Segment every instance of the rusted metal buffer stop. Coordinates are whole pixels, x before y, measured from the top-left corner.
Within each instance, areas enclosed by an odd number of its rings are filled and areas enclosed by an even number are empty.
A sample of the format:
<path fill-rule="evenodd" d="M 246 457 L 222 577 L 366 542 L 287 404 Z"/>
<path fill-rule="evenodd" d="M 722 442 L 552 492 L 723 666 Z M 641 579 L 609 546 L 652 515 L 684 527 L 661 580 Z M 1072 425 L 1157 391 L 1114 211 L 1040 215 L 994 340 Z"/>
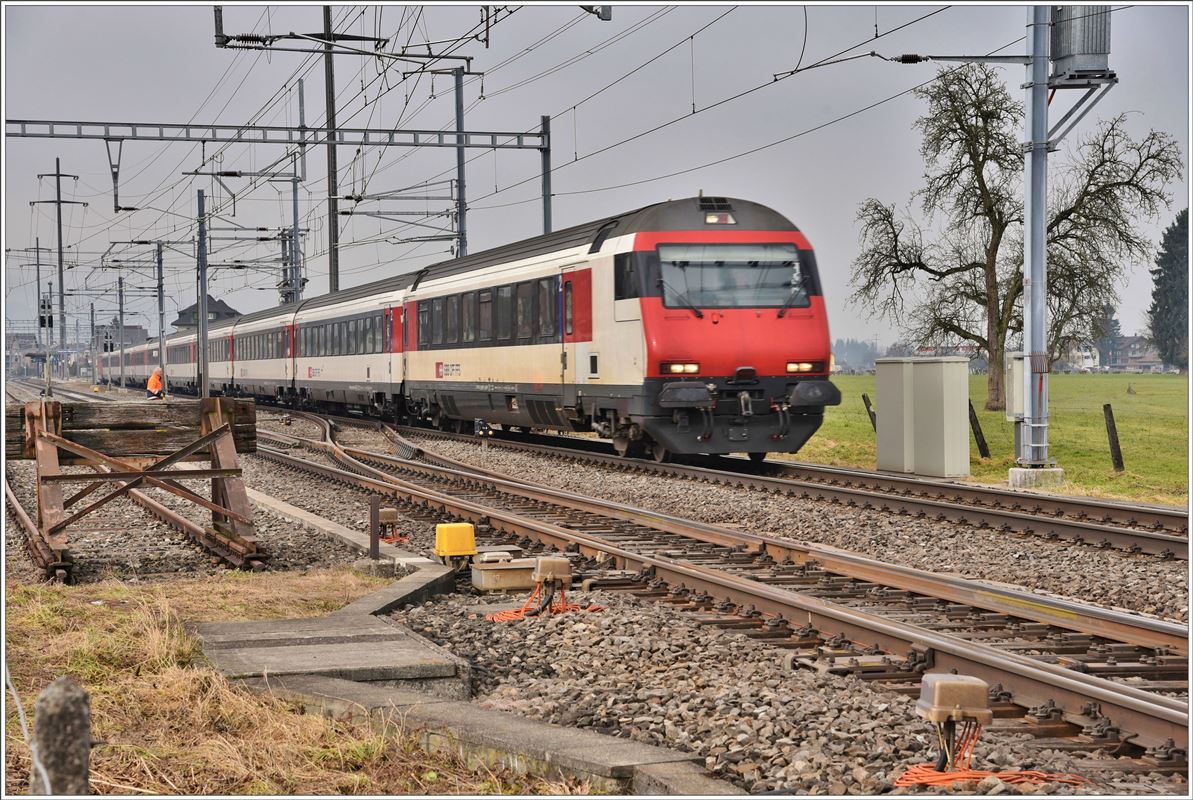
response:
<path fill-rule="evenodd" d="M 87 403 L 43 399 L 6 409 L 6 458 L 36 460 L 37 521 L 30 520 L 6 484 L 6 497 L 24 528 L 32 556 L 49 579 L 70 583 L 73 565 L 66 528 L 115 499 L 126 496 L 145 507 L 232 567 L 264 569 L 267 556 L 257 542 L 250 505 L 236 455 L 257 450 L 254 401 L 228 398 L 206 398 L 197 403 L 192 401 Z M 212 512 L 210 525 L 199 525 L 163 506 L 138 489 L 158 488 Z M 188 479 L 210 479 L 210 500 L 179 482 Z M 206 466 L 173 468 L 183 462 L 208 462 Z M 89 467 L 92 471 L 64 471 L 71 466 Z M 83 488 L 68 494 L 65 489 L 79 483 Z"/>

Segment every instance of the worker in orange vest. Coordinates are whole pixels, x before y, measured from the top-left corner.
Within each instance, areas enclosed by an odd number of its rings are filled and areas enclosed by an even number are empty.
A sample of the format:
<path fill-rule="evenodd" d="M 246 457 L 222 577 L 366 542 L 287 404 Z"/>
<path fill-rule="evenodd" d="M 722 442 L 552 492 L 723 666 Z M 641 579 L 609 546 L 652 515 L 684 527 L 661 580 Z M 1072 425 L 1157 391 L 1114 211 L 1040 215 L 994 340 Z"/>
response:
<path fill-rule="evenodd" d="M 148 380 L 146 390 L 147 394 L 147 398 L 158 399 L 164 399 L 164 388 L 161 367 L 156 367 Z"/>

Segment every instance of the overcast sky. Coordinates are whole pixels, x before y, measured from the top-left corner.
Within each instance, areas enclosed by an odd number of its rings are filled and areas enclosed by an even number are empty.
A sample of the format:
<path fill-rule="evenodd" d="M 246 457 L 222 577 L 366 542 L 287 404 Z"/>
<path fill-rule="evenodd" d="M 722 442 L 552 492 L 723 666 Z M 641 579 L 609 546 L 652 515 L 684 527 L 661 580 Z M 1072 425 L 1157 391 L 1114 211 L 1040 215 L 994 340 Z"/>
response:
<path fill-rule="evenodd" d="M 468 130 L 531 130 L 544 114 L 553 116 L 554 218 L 556 229 L 663 200 L 703 193 L 741 197 L 772 206 L 804 230 L 816 249 L 834 336 L 894 341 L 898 332 L 849 304 L 849 272 L 858 247 L 855 210 L 869 196 L 903 204 L 920 184 L 923 167 L 914 122 L 925 106 L 910 94 L 767 149 L 722 164 L 620 188 L 598 190 L 690 169 L 815 128 L 930 79 L 934 65 L 896 65 L 868 57 L 805 72 L 703 111 L 788 69 L 840 52 L 985 54 L 1024 35 L 1025 6 L 955 6 L 873 41 L 875 37 L 943 6 L 806 6 L 786 6 L 740 6 L 721 19 L 730 6 L 616 6 L 612 21 L 604 22 L 572 5 L 527 6 L 491 25 L 489 46 L 473 40 L 456 50 L 487 76 L 465 87 Z M 322 124 L 324 103 L 323 59 L 293 52 L 236 51 L 214 47 L 212 6 L 4 6 L 4 118 L 129 122 L 298 124 L 294 76 L 305 74 L 306 122 Z M 107 157 L 102 141 L 4 139 L 4 248 L 55 247 L 54 206 L 28 203 L 53 198 L 54 157 L 80 180 L 63 182 L 63 197 L 90 204 L 63 207 L 70 290 L 101 292 L 115 286 L 116 272 L 95 269 L 110 242 L 157 238 L 183 241 L 167 257 L 167 323 L 195 298 L 192 250 L 196 189 L 204 188 L 226 221 L 215 224 L 278 227 L 290 221 L 289 184 L 227 180 L 237 204 L 211 178 L 182 175 L 201 168 L 201 145 L 128 142 L 123 147 L 119 203 L 145 209 L 115 215 Z M 1136 136 L 1153 127 L 1175 135 L 1187 163 L 1189 148 L 1188 7 L 1145 5 L 1115 11 L 1111 63 L 1121 80 L 1078 128 L 1077 135 L 1127 110 Z M 438 129 L 454 123 L 450 75 L 402 80 L 403 63 L 342 54 L 335 63 L 340 126 Z M 537 151 L 475 151 L 467 173 L 469 251 L 473 252 L 542 233 Z M 446 242 L 392 243 L 421 231 L 390 220 L 358 216 L 346 222 L 341 235 L 342 288 L 414 269 L 448 257 Z M 337 6 L 332 10 L 340 32 L 420 43 L 453 39 L 476 28 L 481 13 L 476 6 Z M 455 175 L 451 149 L 339 148 L 341 193 L 389 191 Z M 323 146 L 308 155 L 308 178 L 300 194 L 310 295 L 327 291 L 326 172 Z M 228 5 L 224 12 L 226 33 L 317 32 L 323 28 L 320 6 Z M 263 267 L 253 271 L 217 270 L 211 291 L 244 313 L 276 304 L 276 273 Z M 33 272 L 22 253 L 6 254 L 6 323 L 27 322 L 34 317 Z M 1128 333 L 1142 330 L 1152 287 L 1146 264 L 1132 264 L 1121 291 L 1120 320 Z M 283 153 L 281 146 L 206 145 L 223 160 L 201 169 L 262 170 Z M 276 246 L 216 240 L 212 262 L 277 256 Z M 68 298 L 68 320 L 87 327 L 87 303 L 94 299 L 101 320 L 115 309 L 114 293 Z M 156 327 L 155 300 L 130 291 L 127 321 Z M 1147 227 L 1154 242 L 1187 200 L 1188 178 L 1173 186 L 1174 209 Z M 360 203 L 360 211 L 440 209 L 444 201 Z M 1002 68 L 1012 92 L 1020 97 L 1023 68 Z M 610 87 L 615 80 L 676 44 L 671 51 Z M 149 251 L 120 245 L 127 260 Z M 128 286 L 148 287 L 146 278 L 127 275 Z M 1022 41 L 1001 52 L 1023 53 Z"/>

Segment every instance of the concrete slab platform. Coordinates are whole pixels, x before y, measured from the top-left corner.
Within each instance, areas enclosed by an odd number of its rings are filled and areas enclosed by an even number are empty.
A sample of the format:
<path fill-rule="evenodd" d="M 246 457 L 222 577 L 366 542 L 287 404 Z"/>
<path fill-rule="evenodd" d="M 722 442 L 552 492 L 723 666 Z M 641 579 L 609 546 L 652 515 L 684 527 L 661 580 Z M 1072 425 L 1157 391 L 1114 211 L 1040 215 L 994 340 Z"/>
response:
<path fill-rule="evenodd" d="M 467 687 L 469 668 L 467 663 L 401 626 L 371 616 L 334 618 L 296 619 L 227 623 L 206 623 L 195 628 L 206 656 L 215 668 L 231 679 L 269 675 L 319 675 L 361 681 L 424 681 L 437 678 L 453 678 Z"/>

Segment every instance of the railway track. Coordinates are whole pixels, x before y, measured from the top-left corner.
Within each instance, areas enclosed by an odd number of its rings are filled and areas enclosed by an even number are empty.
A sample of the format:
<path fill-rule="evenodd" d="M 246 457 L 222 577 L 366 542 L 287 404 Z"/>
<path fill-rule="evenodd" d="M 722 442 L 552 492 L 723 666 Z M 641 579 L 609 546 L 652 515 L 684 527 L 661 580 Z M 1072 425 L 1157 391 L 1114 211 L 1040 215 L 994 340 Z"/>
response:
<path fill-rule="evenodd" d="M 750 534 L 526 484 L 490 472 L 482 474 L 409 445 L 404 458 L 338 445 L 327 421 L 322 442 L 285 434 L 286 444 L 317 452 L 315 460 L 264 445 L 257 454 L 293 469 L 388 496 L 403 507 L 442 518 L 470 520 L 494 536 L 528 547 L 539 545 L 573 553 L 599 585 L 603 569 L 630 571 L 650 592 L 710 613 L 730 616 L 788 654 L 792 663 L 849 674 L 911 692 L 923 672 L 955 670 L 987 680 L 1002 726 L 1065 741 L 1068 748 L 1106 749 L 1135 757 L 1141 770 L 1185 771 L 1184 755 L 1176 744 L 1187 740 L 1187 632 L 1183 625 L 874 561 L 853 553 Z"/>
<path fill-rule="evenodd" d="M 40 399 L 44 384 L 23 380 L 6 382 L 6 396 L 16 402 Z M 65 388 L 57 384 L 53 384 L 51 390 L 55 398 L 83 402 L 110 402 L 116 399 L 98 393 L 84 392 Z M 19 388 L 19 392 L 15 392 L 10 388 L 14 385 Z"/>
<path fill-rule="evenodd" d="M 1185 510 L 1160 506 L 1124 504 L 1101 500 L 1019 492 L 997 488 L 808 464 L 768 461 L 758 464 L 732 457 L 701 457 L 690 464 L 666 463 L 620 457 L 603 441 L 562 436 L 524 435 L 514 439 L 513 434 L 498 432 L 489 441 L 493 445 L 530 452 L 562 461 L 580 461 L 617 469 L 665 475 L 714 484 L 727 485 L 856 507 L 869 508 L 1047 538 L 1068 540 L 1168 558 L 1188 560 L 1188 516 Z M 398 427 L 398 432 L 475 443 L 475 436 L 428 429 Z"/>

